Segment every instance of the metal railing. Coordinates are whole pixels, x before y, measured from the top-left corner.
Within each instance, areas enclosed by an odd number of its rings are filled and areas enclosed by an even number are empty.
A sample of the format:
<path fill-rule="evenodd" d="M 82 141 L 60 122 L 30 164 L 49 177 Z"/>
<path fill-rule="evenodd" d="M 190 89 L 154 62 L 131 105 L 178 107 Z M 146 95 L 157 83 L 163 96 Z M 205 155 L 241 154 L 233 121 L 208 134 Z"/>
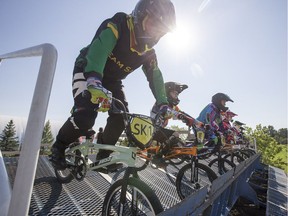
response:
<path fill-rule="evenodd" d="M 8 181 L 5 177 L 6 173 L 5 164 L 3 169 L 1 168 L 0 176 L 4 176 L 4 182 L 1 181 L 0 187 L 1 201 L 6 204 L 0 208 L 1 215 L 18 216 L 27 215 L 29 210 L 30 202 L 34 181 L 38 159 L 42 134 L 45 122 L 46 114 L 56 67 L 57 57 L 57 50 L 52 44 L 43 44 L 9 53 L 0 55 L 0 60 L 23 57 L 42 56 L 40 67 L 33 96 L 28 119 L 26 129 L 23 145 L 21 150 L 11 197 L 11 200 L 9 192 L 7 192 L 7 186 L 10 186 Z M 1 195 L 6 192 L 7 197 Z"/>
<path fill-rule="evenodd" d="M 236 167 L 214 180 L 208 191 L 208 186 L 206 186 L 200 190 L 196 193 L 188 197 L 177 204 L 173 207 L 159 214 L 159 216 L 190 215 L 203 215 L 207 216 L 220 215 L 228 215 L 233 206 L 239 197 L 241 196 L 246 198 L 258 206 L 258 202 L 256 193 L 249 184 L 247 180 L 250 176 L 253 170 L 261 168 L 260 161 L 260 155 L 259 153 L 252 156 L 238 165 Z"/>

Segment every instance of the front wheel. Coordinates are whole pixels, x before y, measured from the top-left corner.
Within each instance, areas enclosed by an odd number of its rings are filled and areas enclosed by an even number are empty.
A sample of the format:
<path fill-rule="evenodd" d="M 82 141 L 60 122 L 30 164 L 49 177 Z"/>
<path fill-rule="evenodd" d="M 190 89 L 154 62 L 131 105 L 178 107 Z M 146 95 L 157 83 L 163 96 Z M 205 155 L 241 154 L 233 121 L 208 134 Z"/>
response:
<path fill-rule="evenodd" d="M 234 163 L 229 160 L 225 158 L 218 158 L 218 157 L 214 159 L 209 162 L 208 166 L 214 170 L 218 170 L 218 173 L 221 175 L 227 172 L 232 169 L 236 166 Z"/>
<path fill-rule="evenodd" d="M 236 165 L 237 165 L 243 161 L 245 160 L 243 156 L 242 158 L 242 155 L 244 156 L 243 154 L 241 155 L 240 156 L 240 151 L 237 151 L 230 153 L 223 156 L 223 158 L 230 160 L 230 161 Z"/>
<path fill-rule="evenodd" d="M 125 182 L 123 179 L 116 181 L 109 189 L 106 195 L 103 203 L 102 212 L 102 216 L 123 215 L 156 215 L 163 211 L 162 206 L 158 198 L 152 189 L 142 181 L 139 179 L 132 177 L 128 179 L 128 182 L 124 205 L 121 205 L 120 197 L 121 193 L 122 187 Z"/>
<path fill-rule="evenodd" d="M 168 158 L 167 163 L 173 165 L 178 165 L 182 164 L 185 160 L 184 156 L 181 156 L 177 158 L 169 159 Z"/>
<path fill-rule="evenodd" d="M 191 194 L 192 194 L 196 192 L 202 188 L 207 185 L 211 185 L 213 180 L 214 180 L 218 177 L 217 176 L 214 171 L 207 166 L 203 164 L 199 163 L 195 163 L 195 166 L 190 163 L 182 167 L 179 171 L 176 178 L 176 188 L 178 195 L 180 198 L 182 200 Z"/>

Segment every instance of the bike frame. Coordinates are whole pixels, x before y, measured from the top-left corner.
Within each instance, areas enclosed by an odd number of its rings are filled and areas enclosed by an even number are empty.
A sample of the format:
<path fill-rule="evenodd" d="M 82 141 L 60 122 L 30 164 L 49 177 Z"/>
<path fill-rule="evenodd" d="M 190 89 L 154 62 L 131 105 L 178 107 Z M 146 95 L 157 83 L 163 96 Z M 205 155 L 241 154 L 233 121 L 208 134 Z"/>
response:
<path fill-rule="evenodd" d="M 197 146 L 192 146 L 194 147 L 172 147 L 167 155 L 164 156 L 164 159 L 172 159 L 176 158 L 180 156 L 187 155 L 197 156 Z M 138 150 L 137 153 L 138 156 L 147 160 L 151 160 L 153 158 L 149 157 L 149 154 L 156 154 L 160 152 L 160 150 L 161 146 L 151 146 L 153 147 L 149 147 L 143 150 Z"/>
<path fill-rule="evenodd" d="M 92 143 L 92 140 L 87 133 L 86 140 L 82 143 L 74 142 L 69 145 L 65 152 L 65 156 L 67 165 L 67 172 L 69 169 L 69 175 L 78 180 L 82 180 L 86 175 L 87 171 L 91 171 L 106 167 L 113 164 L 120 163 L 126 164 L 128 166 L 125 170 L 123 178 L 123 183 L 121 183 L 120 204 L 118 210 L 118 215 L 123 215 L 123 209 L 125 202 L 127 199 L 127 188 L 129 183 L 130 177 L 139 179 L 137 172 L 146 168 L 144 167 L 136 167 L 136 159 L 138 146 L 145 149 L 149 142 L 148 136 L 143 137 L 142 131 L 146 129 L 150 132 L 154 129 L 152 123 L 148 116 L 137 114 L 127 112 L 122 102 L 117 99 L 113 98 L 114 101 L 119 102 L 119 104 L 124 110 L 115 107 L 115 114 L 122 114 L 125 127 L 125 131 L 130 145 L 129 147 L 123 146 L 117 146 L 109 144 L 98 144 Z M 99 152 L 99 150 L 107 150 L 113 152 L 107 157 L 100 160 L 90 160 L 88 156 L 91 150 Z M 131 202 L 137 204 L 137 199 L 135 191 L 131 191 Z M 65 171 L 55 169 L 57 174 L 58 173 L 61 178 L 65 178 Z M 137 206 L 134 210 L 134 205 L 132 211 L 137 210 Z M 146 185 L 143 181 L 142 184 Z M 146 188 L 149 188 L 148 184 Z"/>
<path fill-rule="evenodd" d="M 129 167 L 135 167 L 137 147 L 131 147 L 117 146 L 105 144 L 95 144 L 90 141 L 87 138 L 85 142 L 71 148 L 66 151 L 65 153 L 68 157 L 69 155 L 78 157 L 72 152 L 76 152 L 78 149 L 81 153 L 81 157 L 84 158 L 87 171 L 94 170 L 119 162 L 124 163 Z M 101 150 L 99 149 L 114 151 L 111 155 L 106 158 L 90 163 L 89 164 L 90 160 L 88 158 L 88 154 L 91 149 L 96 150 Z M 69 167 L 69 163 L 68 161 L 68 165 Z"/>

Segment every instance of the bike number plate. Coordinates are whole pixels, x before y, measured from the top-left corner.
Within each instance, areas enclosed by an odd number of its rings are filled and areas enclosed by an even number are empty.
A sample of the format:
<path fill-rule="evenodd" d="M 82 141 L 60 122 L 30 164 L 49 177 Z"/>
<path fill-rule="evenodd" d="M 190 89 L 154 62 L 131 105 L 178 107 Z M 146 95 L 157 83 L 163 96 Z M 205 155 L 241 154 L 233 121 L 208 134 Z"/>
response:
<path fill-rule="evenodd" d="M 150 118 L 136 117 L 134 117 L 131 122 L 131 130 L 132 134 L 136 140 L 140 143 L 144 145 L 148 144 L 152 137 L 154 131 L 154 127 L 152 122 Z"/>

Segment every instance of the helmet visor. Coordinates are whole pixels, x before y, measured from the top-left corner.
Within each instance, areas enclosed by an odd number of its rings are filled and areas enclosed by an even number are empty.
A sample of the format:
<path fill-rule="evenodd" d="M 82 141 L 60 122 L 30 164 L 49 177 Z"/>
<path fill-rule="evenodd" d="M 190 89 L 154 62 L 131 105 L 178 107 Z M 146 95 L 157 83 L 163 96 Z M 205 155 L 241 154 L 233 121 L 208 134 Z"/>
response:
<path fill-rule="evenodd" d="M 160 20 L 156 19 L 155 19 L 151 16 L 147 15 L 143 21 L 143 27 L 146 34 L 148 36 L 157 40 L 158 40 L 166 34 L 169 30 L 165 25 L 162 24 Z"/>

